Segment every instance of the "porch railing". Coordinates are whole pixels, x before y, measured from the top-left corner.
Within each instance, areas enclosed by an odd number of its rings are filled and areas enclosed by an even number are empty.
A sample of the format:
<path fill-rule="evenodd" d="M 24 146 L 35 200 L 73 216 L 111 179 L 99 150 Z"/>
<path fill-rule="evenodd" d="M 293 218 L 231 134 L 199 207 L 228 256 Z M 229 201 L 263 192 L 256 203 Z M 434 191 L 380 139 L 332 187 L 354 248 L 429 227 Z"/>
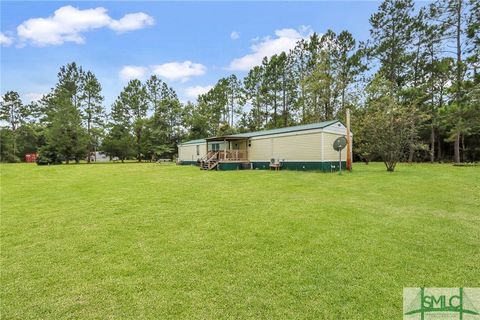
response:
<path fill-rule="evenodd" d="M 224 160 L 225 161 L 243 161 L 248 160 L 247 151 L 248 150 L 227 150 L 226 153 L 222 150 L 220 150 L 218 156 L 218 160 L 220 161 Z"/>

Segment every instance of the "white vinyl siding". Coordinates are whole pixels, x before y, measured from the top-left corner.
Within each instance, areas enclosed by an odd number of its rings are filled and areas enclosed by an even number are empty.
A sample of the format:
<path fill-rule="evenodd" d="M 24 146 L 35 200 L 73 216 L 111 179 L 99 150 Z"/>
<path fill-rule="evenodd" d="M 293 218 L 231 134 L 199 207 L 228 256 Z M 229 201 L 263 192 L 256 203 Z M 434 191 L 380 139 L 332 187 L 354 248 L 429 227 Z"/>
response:
<path fill-rule="evenodd" d="M 344 136 L 344 135 L 330 133 L 324 132 L 324 161 L 338 161 L 339 159 L 339 153 L 333 149 L 333 144 L 335 140 L 339 137 Z M 344 148 L 341 153 L 342 161 L 346 161 L 346 149 L 348 148 Z"/>
<path fill-rule="evenodd" d="M 293 136 L 288 136 L 276 138 L 273 138 L 273 158 L 283 160 L 283 159 L 292 161 L 297 160 L 312 160 L 321 161 L 321 133 L 314 133 L 310 134 L 301 134 Z"/>
<path fill-rule="evenodd" d="M 321 161 L 321 133 L 317 132 L 313 133 L 298 134 L 278 137 L 251 139 L 251 147 L 249 150 L 250 160 L 255 161 L 275 159 L 295 161 L 298 160 Z"/>
<path fill-rule="evenodd" d="M 346 128 L 342 123 L 338 122 L 324 128 L 323 130 L 324 132 L 333 133 L 341 135 L 346 135 Z"/>
<path fill-rule="evenodd" d="M 251 139 L 250 144 L 252 145 L 250 146 L 248 151 L 249 155 L 249 159 L 252 161 L 270 161 L 270 160 L 272 156 L 272 143 L 270 138 L 266 138 L 268 139 Z"/>
<path fill-rule="evenodd" d="M 333 143 L 337 138 L 342 136 L 346 136 L 346 127 L 340 122 L 333 124 L 324 128 L 324 135 L 325 139 L 324 146 L 325 144 L 324 153 L 324 161 L 331 161 L 333 160 L 338 161 L 339 157 L 338 152 L 333 149 Z M 342 161 L 346 161 L 346 148 L 344 148 L 341 155 Z M 350 132 L 351 144 L 353 147 L 353 134 Z M 351 154 L 353 157 L 353 152 L 351 149 Z"/>
<path fill-rule="evenodd" d="M 180 145 L 178 149 L 178 158 L 179 160 L 188 161 L 195 161 L 200 158 L 205 154 L 205 147 L 206 149 L 205 143 L 201 144 L 196 144 Z M 200 155 L 197 155 L 197 147 L 198 145 Z"/>

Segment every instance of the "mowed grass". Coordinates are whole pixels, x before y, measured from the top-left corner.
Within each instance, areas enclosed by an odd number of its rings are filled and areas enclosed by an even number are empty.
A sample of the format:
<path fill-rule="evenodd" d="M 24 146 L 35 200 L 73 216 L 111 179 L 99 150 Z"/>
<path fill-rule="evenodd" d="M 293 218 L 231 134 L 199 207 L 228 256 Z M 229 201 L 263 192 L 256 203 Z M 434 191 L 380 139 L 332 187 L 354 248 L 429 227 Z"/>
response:
<path fill-rule="evenodd" d="M 404 287 L 480 287 L 480 168 L 445 165 L 398 165 L 397 172 L 387 173 L 383 164 L 356 164 L 353 173 L 344 175 L 311 172 L 265 171 L 204 172 L 195 167 L 131 163 L 125 164 L 69 165 L 43 167 L 25 164 L 1 165 L 1 317 L 5 319 L 247 319 L 400 319 L 402 315 L 402 291 Z"/>

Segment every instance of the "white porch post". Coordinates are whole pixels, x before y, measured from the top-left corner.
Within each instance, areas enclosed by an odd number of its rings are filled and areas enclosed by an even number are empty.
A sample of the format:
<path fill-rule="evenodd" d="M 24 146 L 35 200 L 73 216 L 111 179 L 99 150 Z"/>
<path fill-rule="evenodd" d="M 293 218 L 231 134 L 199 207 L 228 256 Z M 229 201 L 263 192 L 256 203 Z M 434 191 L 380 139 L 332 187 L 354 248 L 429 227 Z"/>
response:
<path fill-rule="evenodd" d="M 227 153 L 226 139 L 224 139 L 224 160 L 226 160 L 226 151 Z"/>

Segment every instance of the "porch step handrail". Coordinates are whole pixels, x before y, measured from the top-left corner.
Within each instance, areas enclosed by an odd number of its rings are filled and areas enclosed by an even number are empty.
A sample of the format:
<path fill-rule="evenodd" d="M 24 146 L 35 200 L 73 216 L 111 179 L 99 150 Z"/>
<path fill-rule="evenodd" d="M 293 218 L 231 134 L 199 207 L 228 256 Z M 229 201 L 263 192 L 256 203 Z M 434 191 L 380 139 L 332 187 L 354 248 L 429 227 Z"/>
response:
<path fill-rule="evenodd" d="M 211 156 L 214 151 L 209 151 L 198 160 L 202 161 L 200 162 L 205 161 L 211 157 Z"/>
<path fill-rule="evenodd" d="M 205 161 L 208 162 L 213 161 L 215 158 L 215 160 L 219 157 L 217 157 L 219 152 L 215 152 L 208 160 Z"/>
<path fill-rule="evenodd" d="M 211 170 L 215 168 L 218 164 L 218 156 L 219 152 L 209 151 L 205 157 L 202 157 L 203 160 L 201 161 L 200 166 L 201 164 L 200 169 L 205 170 Z"/>

